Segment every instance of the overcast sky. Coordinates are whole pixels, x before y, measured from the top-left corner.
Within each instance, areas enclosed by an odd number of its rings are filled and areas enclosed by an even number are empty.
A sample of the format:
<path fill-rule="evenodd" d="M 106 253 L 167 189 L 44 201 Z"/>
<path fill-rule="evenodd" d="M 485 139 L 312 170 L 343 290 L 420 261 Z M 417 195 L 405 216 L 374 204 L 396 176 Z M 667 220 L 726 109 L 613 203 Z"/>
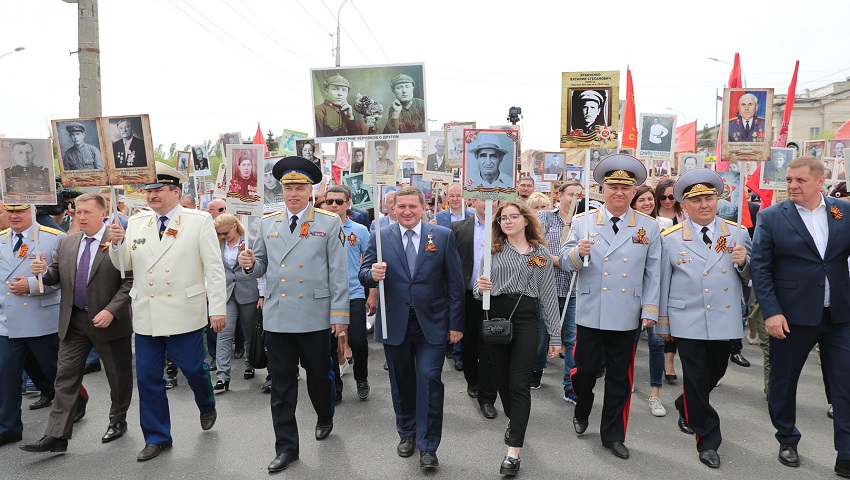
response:
<path fill-rule="evenodd" d="M 672 113 L 664 107 L 680 110 L 689 122 L 715 124 L 715 91 L 722 88 L 732 67 L 709 60 L 710 56 L 730 63 L 739 51 L 747 85 L 786 93 L 795 60 L 801 60 L 797 93 L 850 77 L 850 46 L 845 20 L 850 17 L 850 2 L 840 0 L 675 2 L 657 0 L 650 2 L 611 0 L 607 2 L 533 1 L 518 2 L 349 0 L 342 8 L 341 66 L 418 62 L 425 63 L 427 108 L 432 130 L 447 121 L 476 121 L 480 127 L 505 123 L 509 107 L 518 105 L 524 112 L 522 149 L 558 150 L 561 71 L 621 70 L 621 98 L 625 98 L 625 70 L 631 65 L 638 113 Z M 195 144 L 233 130 L 252 136 L 258 123 L 280 135 L 284 128 L 313 133 L 309 68 L 333 66 L 335 16 L 343 0 L 101 0 L 99 5 L 103 116 L 150 113 L 154 144 Z M 76 5 L 57 0 L 0 0 L 4 19 L 0 55 L 22 45 L 26 50 L 0 58 L 0 133 L 10 137 L 46 138 L 50 119 L 78 117 L 78 59 L 68 53 L 77 49 Z M 418 141 L 402 143 L 402 153 L 418 152 Z"/>

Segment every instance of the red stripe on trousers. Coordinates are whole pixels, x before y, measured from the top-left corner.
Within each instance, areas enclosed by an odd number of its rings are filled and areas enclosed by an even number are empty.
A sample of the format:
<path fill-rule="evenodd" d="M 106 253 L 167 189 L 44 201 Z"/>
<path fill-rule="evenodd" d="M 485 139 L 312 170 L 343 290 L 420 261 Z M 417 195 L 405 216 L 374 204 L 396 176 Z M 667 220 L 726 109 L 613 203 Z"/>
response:
<path fill-rule="evenodd" d="M 683 381 L 682 392 L 683 404 L 685 416 L 686 423 L 689 423 L 688 404 L 684 386 L 684 382 Z M 695 434 L 695 438 L 697 443 L 698 443 L 700 438 L 699 434 Z"/>
<path fill-rule="evenodd" d="M 629 379 L 629 389 L 626 402 L 623 411 L 623 417 L 624 439 L 627 431 L 630 408 L 630 404 L 632 395 L 633 382 L 634 374 L 634 364 L 637 345 L 636 341 L 633 347 L 631 362 L 628 373 Z"/>

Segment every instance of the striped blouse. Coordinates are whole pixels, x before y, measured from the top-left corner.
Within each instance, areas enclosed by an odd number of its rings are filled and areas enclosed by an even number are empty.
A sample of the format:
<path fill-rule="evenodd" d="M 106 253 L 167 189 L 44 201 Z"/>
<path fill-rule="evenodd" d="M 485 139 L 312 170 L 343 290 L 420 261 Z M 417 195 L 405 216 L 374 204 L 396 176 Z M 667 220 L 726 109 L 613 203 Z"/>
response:
<path fill-rule="evenodd" d="M 492 255 L 491 272 L 490 278 L 493 285 L 490 295 L 513 294 L 521 293 L 526 296 L 539 299 L 547 330 L 550 335 L 550 345 L 561 346 L 561 321 L 557 298 L 553 264 L 551 258 L 551 254 L 547 247 L 542 245 L 525 254 L 521 253 L 505 239 L 503 250 Z M 474 298 L 481 299 L 482 295 L 476 282 L 473 288 Z"/>

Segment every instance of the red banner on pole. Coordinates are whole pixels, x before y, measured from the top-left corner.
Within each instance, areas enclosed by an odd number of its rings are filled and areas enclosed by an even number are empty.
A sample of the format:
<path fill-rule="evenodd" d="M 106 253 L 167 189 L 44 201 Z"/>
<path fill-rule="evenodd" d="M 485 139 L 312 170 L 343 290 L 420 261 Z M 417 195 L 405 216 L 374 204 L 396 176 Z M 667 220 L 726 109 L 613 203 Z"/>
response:
<path fill-rule="evenodd" d="M 696 153 L 696 136 L 697 130 L 696 121 L 677 127 L 675 138 L 675 152 L 687 152 Z"/>
<path fill-rule="evenodd" d="M 636 150 L 637 146 L 637 138 L 638 134 L 636 124 L 636 119 L 634 95 L 632 80 L 630 69 L 627 68 L 626 102 L 623 123 L 622 148 L 631 148 Z"/>

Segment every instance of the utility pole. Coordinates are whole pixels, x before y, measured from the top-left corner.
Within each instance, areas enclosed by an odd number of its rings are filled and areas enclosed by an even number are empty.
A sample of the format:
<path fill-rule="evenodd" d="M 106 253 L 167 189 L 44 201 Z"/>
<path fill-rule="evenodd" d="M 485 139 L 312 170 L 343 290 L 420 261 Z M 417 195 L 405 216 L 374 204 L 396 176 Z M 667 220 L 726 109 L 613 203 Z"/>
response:
<path fill-rule="evenodd" d="M 336 37 L 337 43 L 335 51 L 335 66 L 340 68 L 340 22 L 339 18 L 341 13 L 341 9 L 348 0 L 344 0 L 340 6 L 338 11 L 337 20 L 337 24 Z"/>
<path fill-rule="evenodd" d="M 99 28 L 97 0 L 63 0 L 67 3 L 74 3 L 78 5 L 78 50 L 74 53 L 78 54 L 79 64 L 79 93 L 80 97 L 79 114 L 82 118 L 102 116 L 101 98 L 100 60 L 99 37 Z"/>

